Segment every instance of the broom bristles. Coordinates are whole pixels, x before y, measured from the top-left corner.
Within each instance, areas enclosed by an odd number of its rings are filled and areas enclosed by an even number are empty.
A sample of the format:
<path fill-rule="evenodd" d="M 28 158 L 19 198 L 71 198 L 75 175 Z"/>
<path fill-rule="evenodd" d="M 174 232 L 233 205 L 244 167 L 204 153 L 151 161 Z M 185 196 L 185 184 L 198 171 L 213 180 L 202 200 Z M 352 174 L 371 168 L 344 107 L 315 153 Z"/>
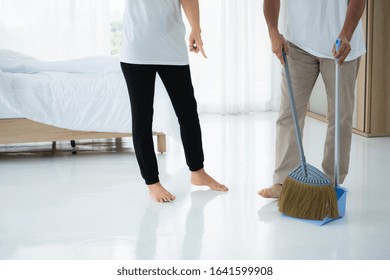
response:
<path fill-rule="evenodd" d="M 333 185 L 317 186 L 310 185 L 297 181 L 291 177 L 287 177 L 283 184 L 279 200 L 279 211 L 289 216 L 305 219 L 322 220 L 326 217 L 333 218 L 339 217 L 337 201 L 337 196 Z"/>

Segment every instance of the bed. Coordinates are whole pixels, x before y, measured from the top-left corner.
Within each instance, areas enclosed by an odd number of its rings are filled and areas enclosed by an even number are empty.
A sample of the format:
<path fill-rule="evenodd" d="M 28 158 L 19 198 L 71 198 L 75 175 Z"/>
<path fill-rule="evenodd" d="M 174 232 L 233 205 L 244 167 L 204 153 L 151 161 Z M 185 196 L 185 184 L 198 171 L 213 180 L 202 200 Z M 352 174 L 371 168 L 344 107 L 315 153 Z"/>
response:
<path fill-rule="evenodd" d="M 63 61 L 47 62 L 9 50 L 0 50 L 0 144 L 5 144 L 50 141 L 73 141 L 82 139 L 113 138 L 131 136 L 131 114 L 126 85 L 120 69 L 118 58 L 110 56 L 102 56 Z M 170 135 L 175 139 L 179 139 L 178 124 L 170 102 L 161 81 L 157 78 L 154 108 L 153 131 L 157 138 L 157 148 L 159 152 L 166 152 L 165 136 Z"/>

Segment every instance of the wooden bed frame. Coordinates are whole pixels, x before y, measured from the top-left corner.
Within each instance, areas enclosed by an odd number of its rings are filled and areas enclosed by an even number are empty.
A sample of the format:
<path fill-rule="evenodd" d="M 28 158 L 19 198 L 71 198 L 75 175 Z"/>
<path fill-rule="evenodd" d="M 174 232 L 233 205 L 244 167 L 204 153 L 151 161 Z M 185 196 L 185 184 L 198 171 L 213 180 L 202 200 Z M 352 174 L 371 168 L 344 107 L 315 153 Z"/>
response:
<path fill-rule="evenodd" d="M 130 137 L 132 133 L 87 132 L 89 131 L 77 131 L 60 128 L 54 126 L 48 125 L 23 118 L 17 118 L 13 119 L 0 119 L 0 144 L 15 144 L 19 143 L 42 142 L 69 141 L 87 139 L 112 138 Z M 153 133 L 153 135 L 157 136 L 157 148 L 158 152 L 162 153 L 166 152 L 166 136 L 162 133 Z"/>

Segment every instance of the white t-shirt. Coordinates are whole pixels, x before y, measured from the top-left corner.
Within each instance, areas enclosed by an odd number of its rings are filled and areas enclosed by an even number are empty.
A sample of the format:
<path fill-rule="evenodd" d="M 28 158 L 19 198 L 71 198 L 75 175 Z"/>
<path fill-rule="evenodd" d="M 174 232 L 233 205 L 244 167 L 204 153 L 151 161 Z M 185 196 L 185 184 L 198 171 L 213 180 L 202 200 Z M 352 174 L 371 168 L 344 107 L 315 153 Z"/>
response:
<path fill-rule="evenodd" d="M 287 16 L 286 29 L 284 33 L 286 39 L 300 48 L 317 57 L 333 59 L 332 48 L 334 43 L 342 29 L 346 16 L 348 5 L 348 0 L 286 0 L 287 8 Z M 352 49 L 346 60 L 348 61 L 356 59 L 365 53 L 365 43 L 361 21 L 356 28 L 350 43 Z"/>
<path fill-rule="evenodd" d="M 185 36 L 186 31 L 182 16 L 180 0 L 126 0 L 126 4 L 123 23 L 123 34 L 121 56 L 121 61 L 126 63 L 139 64 L 178 65 L 188 65 L 189 61 L 186 41 Z"/>

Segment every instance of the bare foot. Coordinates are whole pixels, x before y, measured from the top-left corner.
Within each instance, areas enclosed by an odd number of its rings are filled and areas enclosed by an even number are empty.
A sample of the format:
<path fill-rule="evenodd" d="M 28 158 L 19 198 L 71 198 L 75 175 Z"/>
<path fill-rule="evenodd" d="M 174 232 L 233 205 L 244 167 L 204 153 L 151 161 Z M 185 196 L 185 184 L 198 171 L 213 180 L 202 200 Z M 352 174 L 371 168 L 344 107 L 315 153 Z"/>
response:
<path fill-rule="evenodd" d="M 200 186 L 207 186 L 211 189 L 217 191 L 221 191 L 225 192 L 229 190 L 228 189 L 227 187 L 219 183 L 206 173 L 204 169 L 202 167 L 202 169 L 195 171 L 194 170 L 191 174 L 191 182 L 193 185 Z"/>
<path fill-rule="evenodd" d="M 168 202 L 172 201 L 176 199 L 176 197 L 169 192 L 162 186 L 160 182 L 150 185 L 147 185 L 149 189 L 149 193 L 153 200 L 157 202 Z"/>
<path fill-rule="evenodd" d="M 258 192 L 258 196 L 259 195 L 265 198 L 279 198 L 282 187 L 282 185 L 280 184 L 275 184 L 271 186 L 272 187 L 262 189 Z"/>

